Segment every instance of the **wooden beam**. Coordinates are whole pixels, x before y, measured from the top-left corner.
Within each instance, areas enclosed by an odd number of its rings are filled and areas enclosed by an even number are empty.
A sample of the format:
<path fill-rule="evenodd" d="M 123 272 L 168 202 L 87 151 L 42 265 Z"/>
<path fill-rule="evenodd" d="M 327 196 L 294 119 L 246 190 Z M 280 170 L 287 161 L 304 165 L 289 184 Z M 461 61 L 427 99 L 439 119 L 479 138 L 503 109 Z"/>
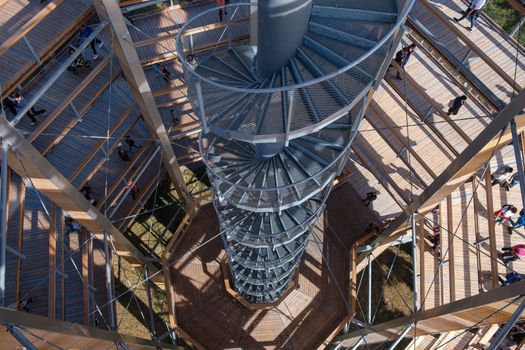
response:
<path fill-rule="evenodd" d="M 185 182 L 167 133 L 147 80 L 137 53 L 132 43 L 127 39 L 131 37 L 118 4 L 110 0 L 94 0 L 95 8 L 101 19 L 109 19 L 111 24 L 106 30 L 111 34 L 111 27 L 117 35 L 112 35 L 113 39 L 113 45 L 115 53 L 118 58 L 131 91 L 135 97 L 150 133 L 154 138 L 159 140 L 162 148 L 162 156 L 165 167 L 172 181 L 181 200 L 185 202 L 186 210 L 193 210 L 194 206 L 193 200 L 187 190 Z"/>
<path fill-rule="evenodd" d="M 8 308 L 0 307 L 0 318 L 4 324 L 9 324 L 21 327 L 35 333 L 52 338 L 55 345 L 61 348 L 72 348 L 70 344 L 76 344 L 74 348 L 83 349 L 115 349 L 115 343 L 124 343 L 131 349 L 155 350 L 160 346 L 164 349 L 171 349 L 176 350 L 180 348 L 176 345 L 165 343 L 158 343 L 154 341 L 100 328 L 89 327 L 81 324 L 50 319 L 50 318 L 31 313 L 16 311 Z M 6 332 L 2 332 L 0 340 L 5 340 L 4 334 L 12 341 L 13 337 Z"/>
<path fill-rule="evenodd" d="M 520 1 L 516 0 L 506 0 L 506 2 L 519 12 L 522 16 L 525 16 L 525 6 Z"/>
<path fill-rule="evenodd" d="M 417 212 L 423 214 L 437 205 L 478 170 L 489 162 L 492 156 L 512 141 L 512 134 L 507 126 L 514 117 L 516 122 L 518 133 L 525 130 L 525 113 L 521 112 L 525 105 L 525 91 L 521 91 L 491 122 L 465 149 L 425 191 L 411 203 L 407 207 L 385 231 L 378 235 L 373 253 L 376 257 L 385 250 L 391 242 L 397 239 L 398 234 L 393 233 L 408 221 L 410 215 Z M 361 254 L 358 258 L 358 270 L 365 268 L 368 254 Z"/>
<path fill-rule="evenodd" d="M 456 300 L 455 283 L 455 264 L 454 239 L 454 235 L 455 229 L 453 225 L 453 213 L 452 198 L 450 194 L 446 198 L 447 214 L 447 234 L 449 261 L 449 293 L 450 301 L 452 302 Z"/>
<path fill-rule="evenodd" d="M 110 60 L 110 56 L 107 56 L 75 87 L 62 101 L 38 126 L 31 134 L 28 138 L 29 142 L 33 143 L 36 138 L 59 116 L 80 93 L 84 90 L 86 86 L 94 80 L 98 75 L 108 64 Z"/>
<path fill-rule="evenodd" d="M 420 255 L 419 258 L 419 263 L 420 285 L 419 289 L 420 303 L 420 310 L 426 309 L 425 301 L 426 299 L 426 293 L 425 270 L 425 221 L 421 217 L 418 221 L 418 246 Z"/>
<path fill-rule="evenodd" d="M 8 50 L 12 47 L 30 31 L 38 25 L 41 21 L 58 8 L 58 6 L 65 0 L 54 0 L 47 5 L 34 16 L 29 20 L 19 29 L 12 35 L 0 45 L 0 56 L 4 54 Z"/>
<path fill-rule="evenodd" d="M 435 8 L 428 0 L 421 0 L 420 3 L 428 10 L 429 14 L 441 21 L 450 31 L 462 41 L 474 52 L 493 70 L 509 85 L 519 91 L 523 88 L 516 82 L 496 63 L 475 43 L 464 33 L 464 31 L 459 29 L 457 25 L 456 25 L 440 11 Z"/>
<path fill-rule="evenodd" d="M 90 283 L 89 276 L 90 275 L 89 270 L 88 244 L 87 244 L 88 237 L 85 231 L 81 230 L 79 233 L 79 242 L 81 246 L 81 267 L 82 275 L 83 283 L 82 281 L 83 309 L 83 323 L 88 326 L 90 325 L 90 300 L 91 300 L 90 296 L 89 283 Z"/>
<path fill-rule="evenodd" d="M 57 217 L 57 209 L 55 205 L 52 205 L 51 216 L 51 224 L 49 232 L 49 266 L 48 289 L 48 317 L 54 319 L 55 317 L 56 311 L 56 260 L 57 238 L 57 233 L 56 228 L 58 224 Z"/>
<path fill-rule="evenodd" d="M 355 315 L 357 308 L 356 309 L 357 293 L 358 284 L 357 279 L 357 245 L 355 244 L 351 246 L 350 257 L 351 274 L 350 289 L 349 287 L 350 294 L 350 300 L 351 312 Z"/>
<path fill-rule="evenodd" d="M 521 295 L 525 289 L 525 280 L 516 283 L 453 302 L 430 309 L 421 311 L 413 315 L 403 317 L 337 337 L 333 341 L 351 340 L 342 344 L 347 347 L 352 341 L 359 338 L 362 333 L 368 334 L 366 343 L 370 344 L 381 341 L 385 341 L 388 336 L 398 333 L 408 324 L 416 322 L 413 329 L 408 333 L 409 337 L 449 332 L 468 328 L 472 326 L 481 327 L 505 322 L 519 305 L 514 300 Z M 525 313 L 520 317 L 525 320 Z"/>
<path fill-rule="evenodd" d="M 493 203 L 492 184 L 491 171 L 490 173 L 490 167 L 485 171 L 485 175 L 484 179 L 486 195 L 487 206 L 486 211 L 487 211 L 489 243 L 489 247 L 491 260 L 491 270 L 492 288 L 499 288 L 498 273 L 498 261 L 497 250 L 496 248 L 497 244 L 495 228 L 496 222 L 495 224 L 494 212 L 495 212 Z"/>

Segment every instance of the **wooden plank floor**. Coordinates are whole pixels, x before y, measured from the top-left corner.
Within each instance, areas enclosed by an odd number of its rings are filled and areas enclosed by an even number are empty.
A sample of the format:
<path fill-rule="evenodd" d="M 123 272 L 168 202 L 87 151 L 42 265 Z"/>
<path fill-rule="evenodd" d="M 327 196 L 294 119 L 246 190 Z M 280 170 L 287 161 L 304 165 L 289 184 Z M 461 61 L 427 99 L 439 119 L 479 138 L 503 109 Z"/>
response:
<path fill-rule="evenodd" d="M 347 230 L 344 235 L 335 233 L 336 227 L 346 224 L 346 216 L 341 214 L 341 208 L 344 202 L 348 200 L 348 189 L 343 186 L 335 192 L 331 198 L 326 213 L 316 224 L 303 257 L 297 289 L 293 290 L 279 305 L 267 310 L 250 311 L 226 294 L 223 286 L 220 262 L 224 255 L 221 239 L 217 238 L 218 224 L 212 205 L 203 207 L 177 247 L 173 259 L 174 263 L 170 270 L 175 290 L 175 303 L 178 325 L 205 346 L 211 348 L 223 348 L 230 347 L 249 348 L 260 346 L 267 348 L 313 348 L 321 343 L 346 314 L 345 300 L 348 292 L 348 275 L 349 263 L 342 240 L 354 235 Z M 368 219 L 363 218 L 360 223 L 357 219 L 357 232 L 361 231 Z M 211 238 L 211 242 L 189 254 L 197 246 Z M 360 216 L 347 207 L 348 215 L 354 218 Z"/>
<path fill-rule="evenodd" d="M 83 13 L 91 5 L 89 1 L 85 0 L 78 1 L 74 0 L 64 0 L 53 12 L 46 17 L 29 32 L 26 36 L 36 53 L 43 53 L 45 49 L 53 40 L 62 35 L 69 24 Z M 21 0 L 7 0 L 0 8 L 0 42 L 3 42 L 14 34 L 27 22 L 46 6 L 48 2 L 43 4 L 37 1 Z M 0 57 L 0 79 L 3 84 L 8 82 L 24 67 L 34 59 L 23 40 L 19 40 L 15 45 L 2 55 Z"/>

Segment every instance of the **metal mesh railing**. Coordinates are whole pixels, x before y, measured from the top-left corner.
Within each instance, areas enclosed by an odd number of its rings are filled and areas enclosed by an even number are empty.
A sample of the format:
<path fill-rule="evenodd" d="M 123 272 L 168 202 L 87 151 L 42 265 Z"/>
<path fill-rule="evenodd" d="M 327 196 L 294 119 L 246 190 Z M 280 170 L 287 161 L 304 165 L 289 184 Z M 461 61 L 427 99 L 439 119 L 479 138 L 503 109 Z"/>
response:
<path fill-rule="evenodd" d="M 345 114 L 352 105 L 363 96 L 375 81 L 396 34 L 413 0 L 403 1 L 395 22 L 375 25 L 359 25 L 338 20 L 320 19 L 321 23 L 331 24 L 341 31 L 350 30 L 375 44 L 369 50 L 318 34 L 316 30 L 308 30 L 304 44 L 299 48 L 309 51 L 307 56 L 310 62 L 304 62 L 294 57 L 286 68 L 271 78 L 252 81 L 218 76 L 199 63 L 208 61 L 213 53 L 219 51 L 222 43 L 226 50 L 245 53 L 252 48 L 247 48 L 247 38 L 249 34 L 249 21 L 242 21 L 242 16 L 247 16 L 252 5 L 244 3 L 226 6 L 231 14 L 225 26 L 213 30 L 214 34 L 209 34 L 200 43 L 198 34 L 188 35 L 203 26 L 209 26 L 217 20 L 210 18 L 210 13 L 217 10 L 207 11 L 186 23 L 181 30 L 177 42 L 177 48 L 182 61 L 190 88 L 189 95 L 206 129 L 225 137 L 254 143 L 281 141 L 303 136 L 327 125 Z M 314 1 L 314 6 L 343 3 L 358 7 L 359 1 L 334 1 Z M 268 101 L 271 113 L 262 113 L 260 108 L 264 101 Z M 188 59 L 183 58 L 190 54 L 197 59 L 197 64 L 190 64 Z M 320 71 L 312 75 L 311 63 Z M 198 47 L 206 47 L 202 54 L 198 54 Z M 290 66 L 295 62 L 296 69 Z M 235 53 L 231 53 L 233 61 Z"/>

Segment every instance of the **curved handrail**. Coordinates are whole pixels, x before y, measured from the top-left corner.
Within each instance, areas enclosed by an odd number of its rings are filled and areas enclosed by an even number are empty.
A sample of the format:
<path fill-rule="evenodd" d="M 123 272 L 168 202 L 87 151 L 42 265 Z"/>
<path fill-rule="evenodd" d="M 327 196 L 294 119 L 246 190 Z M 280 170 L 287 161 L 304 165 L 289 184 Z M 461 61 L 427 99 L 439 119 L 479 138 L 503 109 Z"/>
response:
<path fill-rule="evenodd" d="M 248 192 L 266 192 L 283 190 L 289 188 L 295 187 L 307 181 L 310 181 L 318 176 L 327 170 L 333 167 L 343 156 L 347 154 L 359 129 L 357 128 L 352 130 L 348 143 L 338 156 L 334 158 L 331 162 L 316 173 L 312 175 L 294 183 L 282 186 L 275 187 L 271 188 L 259 188 L 255 189 L 252 187 L 243 186 L 232 182 L 223 177 L 219 176 L 208 163 L 208 161 L 203 162 L 205 165 L 207 170 L 211 172 L 214 176 L 220 179 L 220 181 L 224 182 L 236 188 L 244 190 Z M 199 134 L 199 150 L 202 155 L 207 155 L 204 149 L 202 141 L 203 133 Z M 352 122 L 352 127 L 353 129 L 353 125 L 359 125 L 364 115 L 361 115 L 360 119 Z M 202 158 L 206 160 L 207 156 Z"/>
<path fill-rule="evenodd" d="M 224 8 L 242 6 L 256 6 L 256 3 L 245 2 L 241 3 L 226 5 L 207 10 L 194 17 L 182 26 L 177 36 L 176 45 L 178 55 L 185 70 L 201 81 L 219 88 L 241 93 L 273 93 L 294 90 L 323 82 L 345 73 L 358 65 L 377 51 L 390 39 L 403 23 L 415 0 L 407 0 L 406 4 L 394 26 L 386 33 L 382 39 L 363 55 L 348 65 L 325 75 L 302 83 L 273 88 L 265 88 L 261 89 L 243 88 L 235 87 L 221 84 L 200 75 L 188 61 L 183 47 L 181 38 L 184 32 L 191 23 L 200 18 L 212 12 L 216 12 L 220 8 Z"/>

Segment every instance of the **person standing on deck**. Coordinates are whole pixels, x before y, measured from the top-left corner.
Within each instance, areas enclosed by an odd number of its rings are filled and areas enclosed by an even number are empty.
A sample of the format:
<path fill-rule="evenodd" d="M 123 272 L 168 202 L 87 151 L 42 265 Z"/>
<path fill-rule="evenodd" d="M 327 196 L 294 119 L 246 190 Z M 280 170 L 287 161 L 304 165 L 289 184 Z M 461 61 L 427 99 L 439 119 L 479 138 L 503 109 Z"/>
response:
<path fill-rule="evenodd" d="M 88 38 L 93 32 L 93 29 L 88 25 L 82 25 L 79 32 L 80 38 L 84 40 Z M 99 48 L 103 47 L 103 42 L 97 38 L 96 38 L 90 42 L 90 46 L 93 52 L 93 57 L 92 57 L 95 61 L 98 57 L 98 54 L 95 46 L 97 43 Z"/>
<path fill-rule="evenodd" d="M 481 10 L 485 5 L 486 4 L 486 0 L 473 0 L 470 4 L 466 11 L 464 13 L 460 18 L 456 18 L 456 17 L 453 18 L 456 23 L 458 23 L 462 20 L 468 17 L 470 18 L 471 23 L 470 27 L 467 27 L 467 30 L 472 31 L 472 30 L 475 26 L 477 21 L 477 17 L 478 17 Z"/>
<path fill-rule="evenodd" d="M 126 135 L 125 140 L 125 142 L 128 146 L 129 153 L 133 153 L 133 148 L 137 148 L 137 149 L 141 148 L 141 146 L 136 144 L 134 139 L 132 139 L 130 135 Z"/>
<path fill-rule="evenodd" d="M 361 200 L 365 203 L 365 205 L 367 208 L 373 201 L 377 199 L 377 195 L 379 192 L 374 190 L 374 191 L 369 192 L 366 194 L 366 198 L 365 198 Z"/>
<path fill-rule="evenodd" d="M 17 93 L 13 92 L 7 97 L 7 101 L 6 106 L 16 117 L 17 113 L 17 108 L 23 108 L 26 104 L 26 100 L 22 96 Z M 32 108 L 25 114 L 31 119 L 31 125 L 35 125 L 37 121 L 35 116 L 45 113 L 47 111 L 44 109 L 38 110 L 34 107 L 30 107 Z"/>
<path fill-rule="evenodd" d="M 449 109 L 447 113 L 448 116 L 453 115 L 457 115 L 461 107 L 466 103 L 467 98 L 466 94 L 461 96 L 457 97 L 449 102 Z"/>
<path fill-rule="evenodd" d="M 495 219 L 496 224 L 502 224 L 507 221 L 511 220 L 512 216 L 518 212 L 517 208 L 514 206 L 510 204 L 506 204 L 502 206 L 502 208 L 494 213 Z"/>
<path fill-rule="evenodd" d="M 224 9 L 221 7 L 218 12 L 219 16 L 219 19 L 221 23 L 223 20 L 223 14 L 226 15 L 227 15 L 226 9 Z M 222 6 L 226 5 L 226 1 L 224 0 L 217 0 L 217 4 L 218 6 Z"/>
<path fill-rule="evenodd" d="M 411 44 L 408 46 L 404 47 L 399 51 L 396 54 L 394 59 L 400 66 L 403 69 L 408 62 L 411 55 L 414 51 L 416 49 L 416 45 L 415 44 Z M 401 76 L 399 71 L 397 71 L 396 77 L 398 80 L 402 80 Z M 393 65 L 389 65 L 389 69 L 393 67 Z"/>
<path fill-rule="evenodd" d="M 513 170 L 513 168 L 508 165 L 504 164 L 500 166 L 499 166 L 494 173 L 492 173 L 491 177 L 492 181 L 491 185 L 493 186 L 497 184 L 500 184 L 500 186 L 505 187 L 508 183 L 512 176 Z"/>
<path fill-rule="evenodd" d="M 501 256 L 502 261 L 506 264 L 513 261 L 520 259 L 520 258 L 525 256 L 525 244 L 520 244 L 510 247 L 503 247 L 502 250 L 503 252 Z"/>

